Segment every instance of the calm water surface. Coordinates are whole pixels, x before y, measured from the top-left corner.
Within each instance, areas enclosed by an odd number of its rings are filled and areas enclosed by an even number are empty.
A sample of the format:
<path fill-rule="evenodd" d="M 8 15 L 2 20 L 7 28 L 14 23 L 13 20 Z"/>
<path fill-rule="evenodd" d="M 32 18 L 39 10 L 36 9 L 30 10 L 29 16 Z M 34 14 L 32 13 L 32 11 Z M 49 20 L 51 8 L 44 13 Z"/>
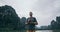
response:
<path fill-rule="evenodd" d="M 54 32 L 51 30 L 38 30 L 35 32 Z"/>
<path fill-rule="evenodd" d="M 60 32 L 60 30 L 37 30 L 34 32 Z M 28 32 L 26 31 L 19 31 L 22 32 Z"/>
<path fill-rule="evenodd" d="M 60 32 L 60 30 L 38 30 L 35 32 Z"/>
<path fill-rule="evenodd" d="M 37 30 L 34 32 L 60 32 L 60 30 Z M 0 31 L 1 32 L 28 32 L 25 30 L 20 30 L 22 31 L 15 30 L 17 31 Z"/>

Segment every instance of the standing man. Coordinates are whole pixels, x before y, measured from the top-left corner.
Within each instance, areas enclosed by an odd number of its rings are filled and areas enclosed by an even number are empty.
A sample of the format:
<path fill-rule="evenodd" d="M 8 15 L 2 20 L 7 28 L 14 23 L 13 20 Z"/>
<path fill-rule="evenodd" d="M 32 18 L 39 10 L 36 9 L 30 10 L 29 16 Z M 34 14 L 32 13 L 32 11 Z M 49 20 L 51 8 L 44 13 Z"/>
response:
<path fill-rule="evenodd" d="M 27 22 L 26 23 L 28 26 L 28 32 L 35 32 L 35 25 L 37 25 L 38 24 L 36 19 L 37 18 L 33 17 L 33 13 L 31 12 L 29 13 L 30 17 L 27 18 Z"/>

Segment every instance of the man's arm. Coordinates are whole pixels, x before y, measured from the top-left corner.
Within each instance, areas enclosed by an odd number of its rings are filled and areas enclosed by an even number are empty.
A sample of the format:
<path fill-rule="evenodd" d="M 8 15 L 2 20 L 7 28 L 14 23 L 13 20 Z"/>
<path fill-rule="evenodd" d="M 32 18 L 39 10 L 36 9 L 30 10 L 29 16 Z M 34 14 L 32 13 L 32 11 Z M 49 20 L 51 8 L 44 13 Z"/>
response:
<path fill-rule="evenodd" d="M 34 24 L 37 25 L 38 25 L 38 23 L 35 17 L 34 20 Z"/>

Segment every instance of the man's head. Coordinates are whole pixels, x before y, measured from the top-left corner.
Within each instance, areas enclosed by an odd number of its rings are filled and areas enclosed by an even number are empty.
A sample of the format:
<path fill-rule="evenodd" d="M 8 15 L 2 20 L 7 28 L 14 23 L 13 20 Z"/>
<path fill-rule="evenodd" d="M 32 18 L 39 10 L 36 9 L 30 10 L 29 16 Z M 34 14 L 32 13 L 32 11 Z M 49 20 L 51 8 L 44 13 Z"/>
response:
<path fill-rule="evenodd" d="M 31 11 L 29 14 L 31 18 L 33 14 L 33 13 Z"/>

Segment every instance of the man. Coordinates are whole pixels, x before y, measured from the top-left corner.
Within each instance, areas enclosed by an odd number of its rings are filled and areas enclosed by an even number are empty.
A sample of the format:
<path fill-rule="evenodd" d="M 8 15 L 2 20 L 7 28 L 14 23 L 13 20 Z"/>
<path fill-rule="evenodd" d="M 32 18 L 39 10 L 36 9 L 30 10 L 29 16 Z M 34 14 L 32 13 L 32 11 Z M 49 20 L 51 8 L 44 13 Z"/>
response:
<path fill-rule="evenodd" d="M 35 32 L 35 25 L 37 25 L 38 24 L 35 17 L 31 16 L 34 14 L 31 12 L 29 13 L 30 17 L 28 19 L 27 17 L 27 22 L 26 23 L 28 26 L 28 32 Z"/>

